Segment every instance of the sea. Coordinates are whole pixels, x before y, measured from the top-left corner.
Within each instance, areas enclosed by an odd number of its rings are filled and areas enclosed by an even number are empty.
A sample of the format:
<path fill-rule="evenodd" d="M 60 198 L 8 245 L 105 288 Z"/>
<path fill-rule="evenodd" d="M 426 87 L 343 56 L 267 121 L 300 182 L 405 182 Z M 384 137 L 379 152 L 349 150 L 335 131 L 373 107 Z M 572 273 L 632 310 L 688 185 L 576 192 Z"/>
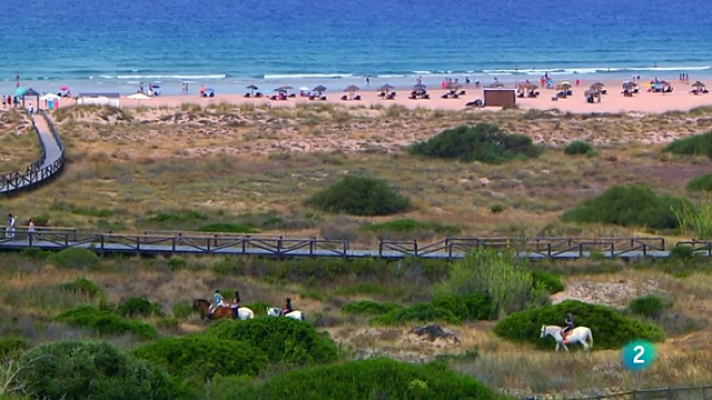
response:
<path fill-rule="evenodd" d="M 0 93 L 16 88 L 18 75 L 21 86 L 52 93 L 65 85 L 76 91 L 105 91 L 134 92 L 139 84 L 158 84 L 164 93 L 180 93 L 183 81 L 196 90 L 200 84 L 220 92 L 244 92 L 251 83 L 266 91 L 285 84 L 298 88 L 321 84 L 336 92 L 352 84 L 365 88 L 388 84 L 398 87 L 412 86 L 419 78 L 427 85 L 438 85 L 445 77 L 482 82 L 536 80 L 546 72 L 555 79 L 628 79 L 635 76 L 675 79 L 684 72 L 693 80 L 712 78 L 712 5 L 706 0 L 516 0 L 494 1 L 470 0 L 183 0 L 1 0 L 0 15 Z"/>

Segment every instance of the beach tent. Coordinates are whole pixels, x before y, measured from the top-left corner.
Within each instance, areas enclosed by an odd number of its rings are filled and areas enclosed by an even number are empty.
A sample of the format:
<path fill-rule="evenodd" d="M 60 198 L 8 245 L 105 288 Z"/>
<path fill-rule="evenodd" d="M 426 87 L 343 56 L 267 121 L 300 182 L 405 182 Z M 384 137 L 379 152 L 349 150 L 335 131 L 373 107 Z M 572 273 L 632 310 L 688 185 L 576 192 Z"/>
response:
<path fill-rule="evenodd" d="M 120 107 L 120 94 L 112 92 L 107 92 L 105 93 L 80 93 L 78 97 L 77 104 L 82 105 L 105 105 L 115 107 L 117 108 Z"/>
<path fill-rule="evenodd" d="M 48 93 L 40 97 L 40 101 L 43 101 L 46 109 L 55 109 L 59 107 L 61 97 L 53 93 Z"/>
<path fill-rule="evenodd" d="M 151 97 L 143 93 L 137 93 L 127 96 L 128 99 L 134 100 L 138 100 L 138 105 L 140 108 L 141 102 L 141 101 L 150 100 L 151 100 Z"/>
<path fill-rule="evenodd" d="M 25 105 L 25 98 L 28 97 L 32 98 L 32 97 L 36 98 L 34 104 L 36 105 L 34 106 L 39 107 L 40 101 L 40 93 L 31 88 L 29 88 L 23 92 L 21 96 L 22 98 L 22 102 L 23 108 Z"/>

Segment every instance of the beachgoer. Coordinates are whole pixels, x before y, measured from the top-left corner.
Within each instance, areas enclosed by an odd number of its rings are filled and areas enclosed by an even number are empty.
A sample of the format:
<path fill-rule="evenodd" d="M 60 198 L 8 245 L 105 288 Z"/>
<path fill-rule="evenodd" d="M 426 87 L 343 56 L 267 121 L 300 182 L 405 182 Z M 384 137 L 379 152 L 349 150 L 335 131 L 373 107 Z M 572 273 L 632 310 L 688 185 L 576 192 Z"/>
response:
<path fill-rule="evenodd" d="M 28 222 L 28 240 L 31 244 L 35 236 L 34 235 L 36 230 L 35 225 L 32 218 L 30 218 Z"/>
<path fill-rule="evenodd" d="M 15 217 L 11 214 L 9 214 L 8 228 L 7 231 L 6 237 L 10 239 L 14 238 L 15 232 Z"/>

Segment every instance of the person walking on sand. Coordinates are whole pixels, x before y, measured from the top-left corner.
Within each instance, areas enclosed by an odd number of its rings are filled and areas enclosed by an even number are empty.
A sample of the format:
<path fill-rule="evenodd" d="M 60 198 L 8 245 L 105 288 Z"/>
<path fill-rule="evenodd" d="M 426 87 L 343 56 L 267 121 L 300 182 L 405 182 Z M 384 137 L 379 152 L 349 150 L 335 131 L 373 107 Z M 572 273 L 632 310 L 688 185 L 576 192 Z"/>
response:
<path fill-rule="evenodd" d="M 15 217 L 11 214 L 9 214 L 8 228 L 7 230 L 6 237 L 10 239 L 13 239 L 15 235 Z"/>
<path fill-rule="evenodd" d="M 370 76 L 369 78 L 367 75 L 366 80 L 367 87 L 370 86 Z"/>

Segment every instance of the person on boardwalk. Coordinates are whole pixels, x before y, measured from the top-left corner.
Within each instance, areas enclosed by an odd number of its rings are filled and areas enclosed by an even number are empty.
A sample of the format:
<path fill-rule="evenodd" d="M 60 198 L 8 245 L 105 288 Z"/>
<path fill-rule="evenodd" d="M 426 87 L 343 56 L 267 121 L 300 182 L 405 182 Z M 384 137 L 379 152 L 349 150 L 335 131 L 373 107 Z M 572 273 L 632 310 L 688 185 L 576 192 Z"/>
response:
<path fill-rule="evenodd" d="M 29 243 L 32 243 L 33 242 L 36 230 L 34 222 L 32 218 L 30 218 L 28 222 L 28 239 Z"/>
<path fill-rule="evenodd" d="M 6 237 L 10 239 L 14 238 L 15 234 L 15 217 L 11 214 L 9 214 L 8 228 L 7 231 Z"/>

